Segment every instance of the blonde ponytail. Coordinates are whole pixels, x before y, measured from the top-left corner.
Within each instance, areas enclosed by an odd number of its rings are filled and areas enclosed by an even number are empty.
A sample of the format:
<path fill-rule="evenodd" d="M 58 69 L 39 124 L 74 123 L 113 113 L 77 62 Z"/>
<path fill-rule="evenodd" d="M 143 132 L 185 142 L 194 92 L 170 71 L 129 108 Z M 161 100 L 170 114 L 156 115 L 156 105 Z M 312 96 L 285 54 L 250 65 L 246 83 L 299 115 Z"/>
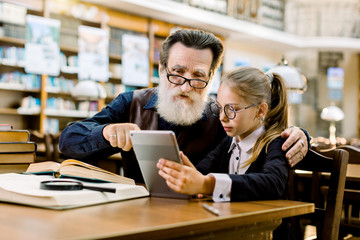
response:
<path fill-rule="evenodd" d="M 264 102 L 268 104 L 268 111 L 264 119 L 264 127 L 266 131 L 264 135 L 258 138 L 253 148 L 252 155 L 249 160 L 247 160 L 243 167 L 248 165 L 255 161 L 264 147 L 266 147 L 267 152 L 268 145 L 275 139 L 280 136 L 281 132 L 288 128 L 288 110 L 286 86 L 280 75 L 276 73 L 265 73 L 253 67 L 240 67 L 223 76 L 222 82 L 232 86 L 234 91 L 253 104 Z"/>

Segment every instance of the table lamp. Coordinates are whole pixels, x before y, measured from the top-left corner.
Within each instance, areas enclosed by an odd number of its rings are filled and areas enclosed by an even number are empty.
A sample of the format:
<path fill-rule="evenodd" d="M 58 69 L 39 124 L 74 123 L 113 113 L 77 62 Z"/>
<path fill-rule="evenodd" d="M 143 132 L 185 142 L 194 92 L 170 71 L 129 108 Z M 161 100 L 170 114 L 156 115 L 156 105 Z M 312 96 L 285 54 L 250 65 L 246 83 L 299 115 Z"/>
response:
<path fill-rule="evenodd" d="M 283 55 L 281 61 L 277 66 L 270 69 L 267 73 L 276 73 L 280 75 L 283 79 L 285 83 L 287 89 L 288 95 L 288 103 L 293 105 L 291 108 L 290 121 L 296 121 L 292 124 L 299 126 L 301 124 L 300 122 L 301 116 L 299 104 L 302 102 L 302 94 L 306 91 L 307 87 L 307 81 L 304 75 L 299 72 L 295 67 L 289 66 L 287 61 Z"/>
<path fill-rule="evenodd" d="M 279 65 L 272 68 L 267 72 L 272 73 L 277 73 L 284 79 L 287 89 L 290 90 L 295 91 L 299 93 L 303 93 L 306 91 L 307 87 L 307 81 L 304 75 L 299 72 L 295 67 L 289 66 L 287 61 L 284 56 L 283 56 Z"/>
<path fill-rule="evenodd" d="M 73 97 L 79 100 L 89 100 L 87 101 L 93 100 L 97 100 L 106 98 L 106 92 L 104 87 L 99 83 L 95 81 L 91 80 L 80 80 L 76 85 L 72 91 L 71 93 Z"/>
<path fill-rule="evenodd" d="M 329 138 L 330 142 L 332 145 L 336 145 L 336 138 L 335 131 L 336 133 L 335 121 L 339 121 L 344 119 L 344 112 L 338 107 L 334 106 L 324 107 L 323 109 L 320 116 L 322 120 L 330 121 L 330 125 L 329 130 L 330 134 Z"/>
<path fill-rule="evenodd" d="M 106 94 L 105 88 L 98 82 L 91 80 L 80 80 L 72 90 L 71 93 L 72 97 L 78 100 L 88 101 L 96 101 L 100 99 L 105 99 L 107 95 Z M 87 108 L 87 115 L 90 116 L 91 114 L 90 108 L 91 104 L 89 102 L 89 106 Z"/>

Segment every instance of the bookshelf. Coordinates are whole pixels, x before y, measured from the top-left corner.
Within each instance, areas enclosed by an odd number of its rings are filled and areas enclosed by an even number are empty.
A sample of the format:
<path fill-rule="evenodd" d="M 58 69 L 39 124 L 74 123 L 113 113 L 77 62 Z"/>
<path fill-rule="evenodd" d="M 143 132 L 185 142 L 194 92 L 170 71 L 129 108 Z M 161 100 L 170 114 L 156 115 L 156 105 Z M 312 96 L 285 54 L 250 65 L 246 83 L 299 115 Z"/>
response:
<path fill-rule="evenodd" d="M 5 36 L 0 38 L 0 45 L 4 51 L 3 52 L 0 65 L 1 69 L 0 91 L 5 98 L 9 95 L 16 96 L 17 102 L 12 98 L 8 101 L 4 100 L 0 110 L 1 115 L 5 114 L 14 118 L 22 118 L 21 122 L 26 123 L 30 117 L 37 117 L 31 121 L 31 124 L 14 124 L 19 128 L 40 130 L 41 132 L 45 131 L 44 121 L 51 123 L 51 119 L 55 119 L 60 118 L 60 127 L 64 128 L 68 122 L 89 117 L 88 111 L 80 110 L 76 110 L 75 102 L 70 93 L 70 89 L 73 88 L 77 81 L 77 72 L 66 66 L 68 68 L 62 68 L 60 75 L 56 77 L 43 75 L 29 74 L 25 72 L 23 59 L 18 59 L 19 52 L 23 51 L 25 40 L 12 37 Z M 59 48 L 64 52 L 66 57 L 77 55 L 77 48 L 64 45 Z M 56 105 L 73 106 L 68 110 L 57 111 L 51 107 Z M 94 114 L 95 110 L 89 113 Z"/>
<path fill-rule="evenodd" d="M 161 48 L 161 44 L 164 39 L 169 35 L 169 33 L 173 28 L 178 27 L 175 25 L 170 23 L 166 23 L 161 21 L 152 19 L 149 24 L 149 31 L 150 49 L 149 56 L 151 65 L 150 66 L 150 72 L 151 86 L 155 86 L 157 85 L 159 80 L 158 79 L 159 75 L 158 73 L 159 61 L 159 57 Z"/>
<path fill-rule="evenodd" d="M 0 79 L 11 79 L 7 81 L 0 81 L 0 94 L 6 93 L 5 95 L 8 100 L 0 103 L 0 113 L 1 123 L 13 123 L 15 128 L 37 130 L 41 133 L 49 132 L 56 135 L 57 129 L 54 133 L 46 129 L 46 125 L 54 125 L 60 132 L 68 123 L 90 117 L 113 100 L 118 94 L 127 90 L 141 88 L 131 85 L 125 86 L 122 77 L 122 35 L 126 33 L 147 38 L 149 42 L 149 71 L 148 82 L 145 87 L 152 87 L 158 84 L 157 76 L 159 48 L 162 42 L 169 34 L 171 29 L 177 25 L 151 18 L 143 17 L 119 11 L 115 11 L 101 6 L 77 1 L 65 1 L 52 0 L 50 5 L 46 0 L 39 6 L 39 1 L 33 0 L 28 2 L 14 0 L 5 2 L 26 7 L 26 14 L 44 16 L 61 21 L 59 45 L 61 53 L 61 66 L 59 76 L 38 75 L 26 73 L 23 61 L 17 61 L 15 57 L 9 58 L 15 60 L 6 62 L 2 57 L 0 64 Z M 78 81 L 77 57 L 78 53 L 78 28 L 81 25 L 109 30 L 109 81 L 102 83 L 108 94 L 107 99 L 94 102 L 82 102 L 73 98 L 70 91 Z M 14 53 L 24 51 L 26 25 L 12 24 L 16 27 L 11 27 L 11 23 L 0 20 L 0 45 L 2 49 L 11 48 Z M 99 13 L 91 19 L 80 16 L 71 16 L 71 9 L 78 4 L 89 8 L 95 7 Z M 24 83 L 21 79 L 32 79 L 33 83 Z M 60 109 L 54 106 L 67 106 Z M 4 57 L 4 52 L 0 52 L 0 56 Z M 14 29 L 11 32 L 5 29 Z M 33 2 L 35 7 L 31 7 Z"/>
<path fill-rule="evenodd" d="M 360 49 L 360 39 L 356 38 L 344 37 L 337 36 L 329 37 L 322 36 L 316 37 L 301 36 L 260 25 L 254 22 L 244 20 L 240 18 L 235 18 L 234 13 L 237 4 L 250 1 L 245 1 L 227 0 L 230 9 L 228 15 L 195 7 L 182 3 L 187 1 L 153 0 L 152 1 L 144 0 L 100 1 L 102 0 L 84 0 L 84 1 L 105 6 L 112 9 L 120 9 L 129 13 L 141 15 L 153 19 L 157 19 L 164 22 L 171 22 L 175 24 L 180 24 L 211 31 L 221 36 L 224 36 L 229 39 L 248 43 L 252 41 L 259 47 L 266 47 L 271 44 L 272 48 L 282 51 L 313 48 L 320 49 L 338 49 L 358 52 Z M 277 14 L 281 13 L 282 6 L 277 6 Z M 278 3 L 282 1 L 263 1 L 272 4 Z M 305 28 L 309 26 L 305 25 Z"/>
<path fill-rule="evenodd" d="M 40 128 L 39 124 L 40 111 L 34 112 L 19 112 L 18 109 L 20 106 L 22 99 L 27 98 L 40 99 L 40 80 L 41 82 L 40 76 L 32 74 L 25 73 L 24 66 L 24 59 L 23 57 L 24 53 L 25 35 L 20 32 L 25 30 L 23 27 L 17 24 L 1 23 L 2 28 L 8 36 L 1 36 L 0 39 L 0 74 L 1 72 L 0 81 L 0 93 L 2 97 L 2 100 L 0 104 L 0 112 L 3 123 L 10 123 L 15 122 L 15 124 L 20 125 L 25 129 L 28 127 L 33 127 Z M 12 119 L 16 119 L 13 122 Z"/>

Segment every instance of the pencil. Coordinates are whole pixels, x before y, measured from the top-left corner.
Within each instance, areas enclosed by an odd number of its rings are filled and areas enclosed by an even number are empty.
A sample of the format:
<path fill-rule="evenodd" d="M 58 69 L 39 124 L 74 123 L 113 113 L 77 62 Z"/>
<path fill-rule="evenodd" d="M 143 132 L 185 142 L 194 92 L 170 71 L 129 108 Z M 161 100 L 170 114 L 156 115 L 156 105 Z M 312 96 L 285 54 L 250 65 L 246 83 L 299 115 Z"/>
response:
<path fill-rule="evenodd" d="M 221 215 L 220 211 L 212 206 L 209 205 L 205 203 L 201 205 L 203 206 L 203 207 L 210 212 L 215 215 L 219 216 Z"/>

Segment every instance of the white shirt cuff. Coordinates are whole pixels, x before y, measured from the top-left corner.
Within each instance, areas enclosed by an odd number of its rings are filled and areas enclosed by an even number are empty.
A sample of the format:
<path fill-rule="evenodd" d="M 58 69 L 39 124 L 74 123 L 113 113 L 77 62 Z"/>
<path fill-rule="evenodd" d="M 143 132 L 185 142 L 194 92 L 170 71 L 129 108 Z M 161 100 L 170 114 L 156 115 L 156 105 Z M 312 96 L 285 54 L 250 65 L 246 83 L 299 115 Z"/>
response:
<path fill-rule="evenodd" d="M 215 179 L 215 187 L 214 189 L 212 198 L 214 202 L 226 202 L 231 201 L 231 191 L 232 181 L 228 174 L 220 174 L 210 173 L 209 175 L 214 177 Z"/>

